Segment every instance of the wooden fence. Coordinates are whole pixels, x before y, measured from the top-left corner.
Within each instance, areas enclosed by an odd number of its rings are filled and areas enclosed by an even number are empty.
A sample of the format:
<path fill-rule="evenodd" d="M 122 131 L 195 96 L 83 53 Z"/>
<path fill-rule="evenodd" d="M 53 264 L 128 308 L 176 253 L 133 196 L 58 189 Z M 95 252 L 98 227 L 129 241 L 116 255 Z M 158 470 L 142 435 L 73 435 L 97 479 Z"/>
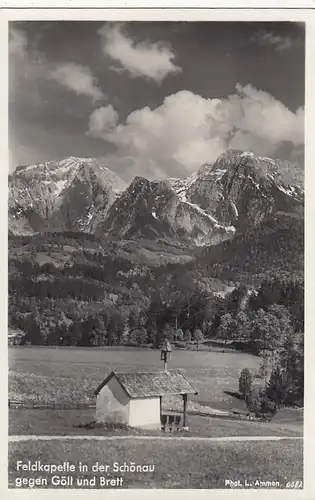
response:
<path fill-rule="evenodd" d="M 8 404 L 9 408 L 15 408 L 36 409 L 40 409 L 67 410 L 84 409 L 95 408 L 96 405 L 92 403 L 54 403 L 32 402 L 25 402 L 8 400 Z"/>

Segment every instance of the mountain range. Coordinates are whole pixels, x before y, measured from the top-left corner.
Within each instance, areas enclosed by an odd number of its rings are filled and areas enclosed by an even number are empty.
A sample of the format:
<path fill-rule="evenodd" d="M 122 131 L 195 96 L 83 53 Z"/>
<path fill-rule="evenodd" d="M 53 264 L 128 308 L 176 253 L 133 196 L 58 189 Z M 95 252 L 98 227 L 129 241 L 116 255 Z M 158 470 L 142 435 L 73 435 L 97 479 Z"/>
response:
<path fill-rule="evenodd" d="M 19 167 L 9 177 L 9 231 L 11 235 L 31 235 L 37 233 L 69 231 L 92 233 L 99 237 L 105 237 L 123 240 L 152 240 L 181 247 L 208 247 L 222 243 L 259 226 L 262 222 L 283 214 L 303 219 L 304 202 L 303 173 L 291 162 L 264 157 L 259 157 L 250 152 L 230 150 L 223 154 L 213 164 L 205 164 L 195 173 L 184 179 L 170 178 L 158 181 L 136 176 L 129 185 L 107 167 L 98 163 L 96 159 L 71 157 L 63 160 Z"/>

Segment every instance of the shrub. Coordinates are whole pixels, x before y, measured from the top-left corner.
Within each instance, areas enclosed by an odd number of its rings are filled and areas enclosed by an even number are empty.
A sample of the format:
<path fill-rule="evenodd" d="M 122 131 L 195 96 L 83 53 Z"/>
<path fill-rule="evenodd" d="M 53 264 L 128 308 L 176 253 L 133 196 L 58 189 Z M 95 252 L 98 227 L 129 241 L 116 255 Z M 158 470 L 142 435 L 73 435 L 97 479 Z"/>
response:
<path fill-rule="evenodd" d="M 266 418 L 267 416 L 271 417 L 275 415 L 276 411 L 276 404 L 268 398 L 267 394 L 263 389 L 258 391 L 252 391 L 247 401 L 248 410 L 252 413 L 254 413 L 256 417 Z"/>
<path fill-rule="evenodd" d="M 246 402 L 247 400 L 250 395 L 252 391 L 252 376 L 250 372 L 247 368 L 244 368 L 241 373 L 239 379 L 239 391 L 243 398 L 244 398 Z"/>

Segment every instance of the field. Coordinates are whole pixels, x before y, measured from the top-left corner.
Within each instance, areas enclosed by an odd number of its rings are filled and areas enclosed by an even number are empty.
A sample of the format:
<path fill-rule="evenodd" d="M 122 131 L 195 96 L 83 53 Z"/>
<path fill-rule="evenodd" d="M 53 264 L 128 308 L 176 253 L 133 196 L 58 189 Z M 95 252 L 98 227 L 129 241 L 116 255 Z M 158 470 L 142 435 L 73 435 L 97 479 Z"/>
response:
<path fill-rule="evenodd" d="M 189 404 L 189 432 L 180 432 L 175 436 L 168 434 L 170 441 L 160 440 L 164 433 L 157 431 L 152 435 L 152 442 L 145 439 L 148 432 L 132 431 L 139 439 L 123 438 L 131 432 L 81 427 L 93 420 L 94 412 L 93 408 L 67 410 L 11 409 L 9 416 L 9 435 L 23 435 L 80 436 L 84 437 L 107 436 L 112 440 L 105 443 L 101 441 L 69 440 L 11 442 L 9 448 L 10 465 L 9 470 L 10 487 L 20 486 L 14 482 L 22 477 L 30 477 L 30 473 L 17 473 L 16 460 L 35 460 L 39 458 L 45 463 L 54 464 L 69 460 L 75 464 L 86 461 L 90 470 L 92 463 L 134 462 L 140 464 L 155 463 L 155 473 L 123 473 L 123 488 L 223 488 L 225 479 L 278 481 L 282 487 L 289 480 L 302 480 L 303 468 L 303 440 L 293 440 L 245 442 L 214 442 L 208 439 L 230 436 L 303 436 L 303 412 L 295 410 L 283 410 L 269 423 L 256 422 L 204 417 L 191 413 L 208 408 L 223 410 L 234 408 L 242 409 L 244 403 L 225 392 L 237 390 L 239 373 L 246 366 L 254 373 L 259 369 L 259 358 L 245 354 L 229 352 L 181 351 L 174 350 L 170 363 L 170 369 L 182 369 L 200 392 Z M 158 351 L 146 349 L 102 349 L 13 347 L 9 349 L 9 398 L 26 403 L 95 403 L 93 391 L 111 370 L 153 370 L 162 368 Z M 96 487 L 106 487 L 99 484 L 101 474 L 96 474 Z M 90 472 L 85 475 L 92 480 L 94 474 Z M 48 487 L 54 487 L 48 480 Z M 76 473 L 75 479 L 81 475 Z"/>
<path fill-rule="evenodd" d="M 13 347 L 9 349 L 9 364 L 10 368 L 9 383 L 9 393 L 12 400 L 65 403 L 94 402 L 93 392 L 99 384 L 111 370 L 123 371 L 158 370 L 163 368 L 159 350 L 143 349 L 116 349 L 70 348 Z M 169 369 L 182 369 L 184 373 L 196 387 L 199 393 L 194 400 L 200 404 L 205 404 L 221 410 L 228 409 L 241 403 L 224 392 L 238 390 L 238 379 L 241 371 L 245 366 L 255 374 L 258 370 L 260 362 L 259 358 L 246 354 L 233 352 L 183 351 L 173 351 L 169 365 Z"/>

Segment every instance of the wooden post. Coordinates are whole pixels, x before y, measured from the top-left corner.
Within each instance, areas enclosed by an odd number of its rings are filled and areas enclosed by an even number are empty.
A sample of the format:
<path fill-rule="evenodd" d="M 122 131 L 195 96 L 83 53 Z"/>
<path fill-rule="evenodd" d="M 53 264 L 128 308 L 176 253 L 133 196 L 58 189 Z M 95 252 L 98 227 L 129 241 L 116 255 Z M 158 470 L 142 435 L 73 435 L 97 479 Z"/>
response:
<path fill-rule="evenodd" d="M 162 396 L 160 396 L 160 420 L 162 424 Z"/>
<path fill-rule="evenodd" d="M 187 427 L 187 394 L 184 394 L 183 397 L 183 427 Z"/>

